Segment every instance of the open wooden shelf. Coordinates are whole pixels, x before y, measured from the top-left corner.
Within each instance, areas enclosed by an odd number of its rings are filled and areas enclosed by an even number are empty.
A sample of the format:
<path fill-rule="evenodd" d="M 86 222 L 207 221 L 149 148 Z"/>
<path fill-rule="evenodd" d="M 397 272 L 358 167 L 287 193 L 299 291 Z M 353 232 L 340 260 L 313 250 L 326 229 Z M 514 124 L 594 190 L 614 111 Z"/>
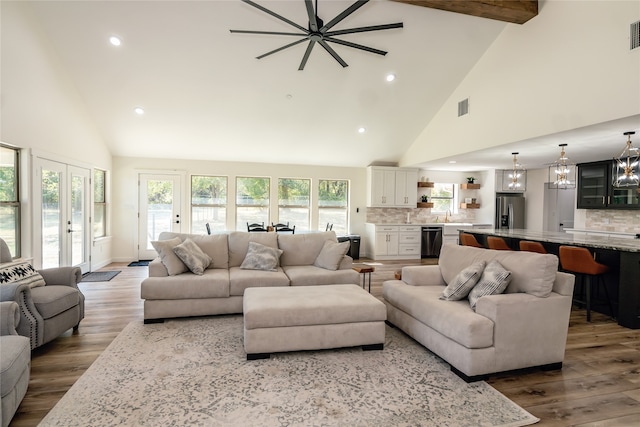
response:
<path fill-rule="evenodd" d="M 480 208 L 480 204 L 478 203 L 461 203 L 460 206 L 461 209 L 476 209 Z"/>
<path fill-rule="evenodd" d="M 417 204 L 417 208 L 433 208 L 434 205 L 433 202 L 418 202 Z"/>
<path fill-rule="evenodd" d="M 417 185 L 419 187 L 429 188 L 433 188 L 434 187 L 434 183 L 432 182 L 418 182 Z"/>
<path fill-rule="evenodd" d="M 466 189 L 470 190 L 475 189 L 480 189 L 480 184 L 475 184 L 477 183 L 472 184 L 466 183 L 464 183 L 460 185 L 461 190 L 462 189 Z"/>

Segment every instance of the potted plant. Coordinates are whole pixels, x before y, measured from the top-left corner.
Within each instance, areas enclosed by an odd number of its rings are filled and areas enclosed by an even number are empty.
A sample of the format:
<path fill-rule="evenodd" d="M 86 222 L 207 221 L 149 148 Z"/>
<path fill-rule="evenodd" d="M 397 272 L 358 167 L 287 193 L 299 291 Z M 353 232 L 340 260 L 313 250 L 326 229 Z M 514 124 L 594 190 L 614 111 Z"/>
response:
<path fill-rule="evenodd" d="M 473 184 L 475 180 L 475 178 L 473 177 L 467 177 L 466 180 L 467 178 L 467 183 L 469 184 Z"/>

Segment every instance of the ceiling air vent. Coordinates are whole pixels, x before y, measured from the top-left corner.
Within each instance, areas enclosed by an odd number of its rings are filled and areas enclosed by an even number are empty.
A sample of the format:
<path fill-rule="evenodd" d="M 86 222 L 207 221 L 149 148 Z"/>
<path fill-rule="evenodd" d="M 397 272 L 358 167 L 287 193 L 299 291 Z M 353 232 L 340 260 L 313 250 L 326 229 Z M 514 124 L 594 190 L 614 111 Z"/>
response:
<path fill-rule="evenodd" d="M 636 48 L 640 47 L 640 21 L 636 21 L 630 25 L 630 50 L 636 49 Z"/>
<path fill-rule="evenodd" d="M 460 117 L 469 113 L 469 100 L 468 98 L 463 100 L 458 103 L 458 117 Z"/>

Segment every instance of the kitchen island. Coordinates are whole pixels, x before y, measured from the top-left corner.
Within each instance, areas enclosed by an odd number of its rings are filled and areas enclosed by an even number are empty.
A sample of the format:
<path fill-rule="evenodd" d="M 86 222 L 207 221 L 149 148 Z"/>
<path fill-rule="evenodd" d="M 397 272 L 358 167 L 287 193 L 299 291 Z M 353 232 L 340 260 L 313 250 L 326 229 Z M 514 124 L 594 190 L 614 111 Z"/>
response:
<path fill-rule="evenodd" d="M 547 252 L 558 255 L 560 245 L 567 245 L 585 247 L 594 252 L 597 261 L 608 266 L 610 270 L 605 276 L 605 281 L 612 291 L 611 298 L 617 302 L 617 320 L 620 325 L 633 329 L 640 329 L 640 239 L 632 239 L 576 234 L 571 234 L 563 232 L 541 232 L 522 229 L 506 230 L 482 229 L 475 229 L 471 230 L 460 230 L 474 235 L 478 241 L 486 247 L 486 236 L 501 236 L 513 250 L 519 250 L 519 241 L 524 240 L 534 241 L 542 243 Z"/>

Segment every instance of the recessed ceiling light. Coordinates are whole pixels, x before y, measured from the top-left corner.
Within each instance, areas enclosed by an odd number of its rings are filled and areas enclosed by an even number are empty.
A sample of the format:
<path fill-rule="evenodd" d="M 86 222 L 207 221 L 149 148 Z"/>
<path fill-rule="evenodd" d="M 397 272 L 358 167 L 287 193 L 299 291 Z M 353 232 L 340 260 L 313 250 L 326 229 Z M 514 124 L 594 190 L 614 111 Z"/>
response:
<path fill-rule="evenodd" d="M 360 127 L 359 129 L 358 127 L 358 132 L 362 134 L 363 133 L 365 133 L 366 129 L 364 127 Z"/>
<path fill-rule="evenodd" d="M 115 36 L 111 36 L 109 39 L 110 43 L 115 46 L 120 46 L 121 44 L 121 40 L 119 37 Z"/>
<path fill-rule="evenodd" d="M 387 82 L 391 82 L 395 80 L 396 78 L 395 74 L 391 74 L 393 73 L 386 75 L 386 80 Z"/>
<path fill-rule="evenodd" d="M 140 107 L 136 107 L 135 109 L 134 107 L 134 112 L 139 115 L 143 115 L 145 111 L 144 110 L 144 109 Z"/>

